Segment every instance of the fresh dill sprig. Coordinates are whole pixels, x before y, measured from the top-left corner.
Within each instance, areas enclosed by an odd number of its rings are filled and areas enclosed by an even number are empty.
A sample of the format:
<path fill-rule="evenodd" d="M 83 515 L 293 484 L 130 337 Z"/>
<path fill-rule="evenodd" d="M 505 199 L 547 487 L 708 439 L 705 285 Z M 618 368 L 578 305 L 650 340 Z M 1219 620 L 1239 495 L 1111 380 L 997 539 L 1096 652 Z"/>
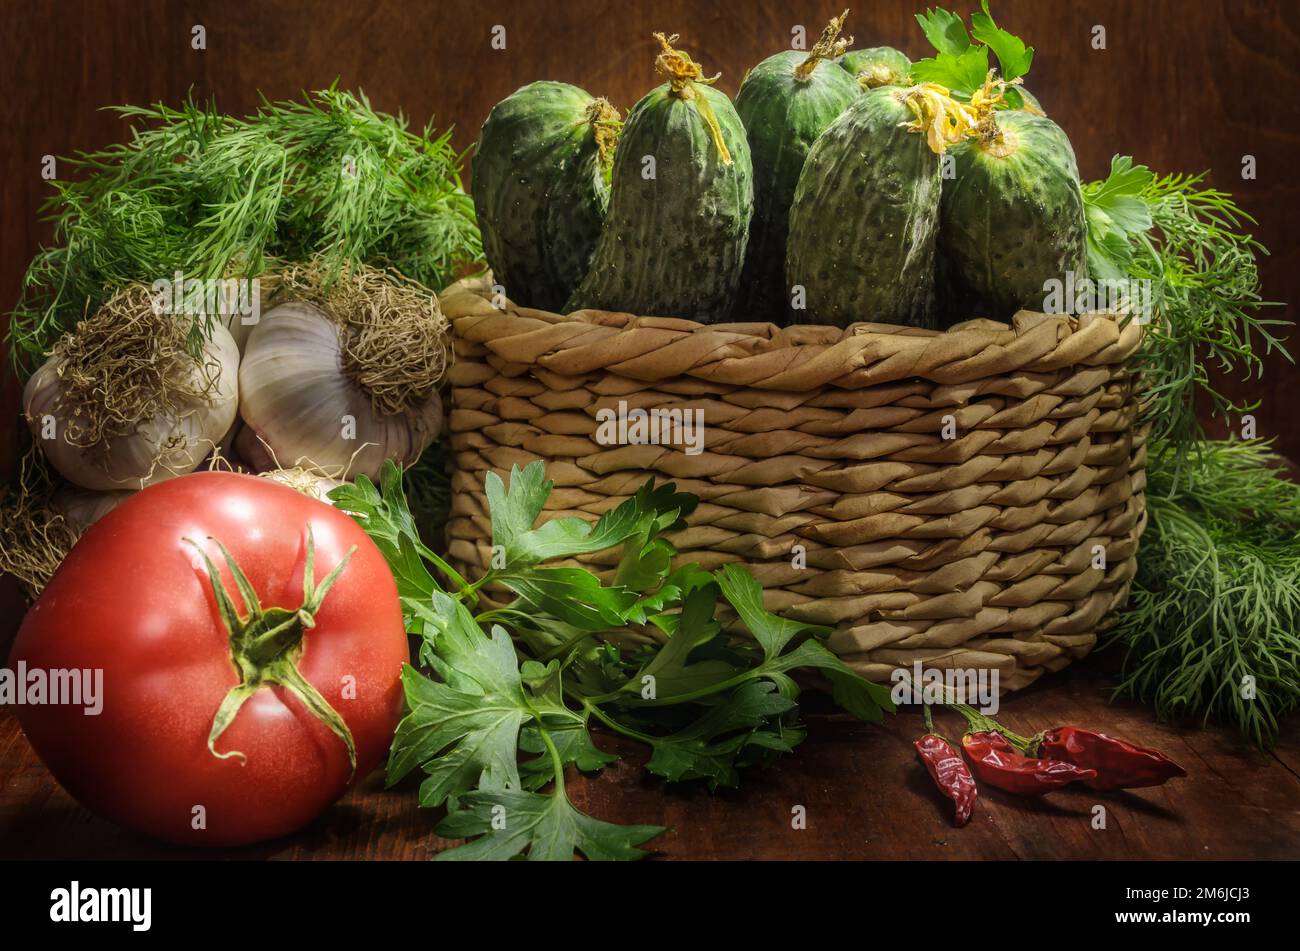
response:
<path fill-rule="evenodd" d="M 1168 463 L 1178 467 L 1205 433 L 1195 412 L 1198 393 L 1208 399 L 1212 413 L 1223 416 L 1250 411 L 1258 403 L 1237 403 L 1218 390 L 1211 377 L 1214 370 L 1259 379 L 1266 357 L 1275 351 L 1291 359 L 1276 328 L 1291 326 L 1288 321 L 1260 316 L 1273 303 L 1262 300 L 1257 258 L 1268 252 L 1247 230 L 1256 223 L 1229 194 L 1203 185 L 1204 175 L 1156 175 L 1124 156 L 1115 156 L 1108 180 L 1084 185 L 1090 271 L 1094 279 L 1125 279 L 1150 282 L 1151 300 L 1143 347 L 1138 357 L 1144 396 L 1144 418 L 1151 423 L 1153 437 L 1175 449 Z"/>
<path fill-rule="evenodd" d="M 1261 298 L 1257 257 L 1268 252 L 1248 231 L 1255 223 L 1227 193 L 1205 186 L 1202 175 L 1157 175 L 1123 155 L 1114 157 L 1109 178 L 1084 186 L 1089 269 L 1094 279 L 1150 282 L 1149 318 L 1137 364 L 1142 387 L 1144 420 L 1152 426 L 1146 500 L 1149 522 L 1141 543 L 1130 601 L 1107 640 L 1124 652 L 1123 678 L 1116 692 L 1152 703 L 1163 719 L 1196 715 L 1230 722 L 1261 747 L 1275 740 L 1281 716 L 1300 707 L 1300 486 L 1288 479 L 1264 442 L 1208 441 L 1196 413 L 1197 397 L 1206 398 L 1212 413 L 1223 416 L 1250 411 L 1257 402 L 1237 403 L 1215 388 L 1214 371 L 1259 379 L 1267 356 L 1275 351 L 1290 359 L 1278 330 L 1290 322 L 1260 316 L 1271 304 Z"/>
<path fill-rule="evenodd" d="M 1147 417 L 1155 422 L 1155 433 L 1175 443 L 1204 436 L 1194 410 L 1197 391 L 1209 398 L 1212 412 L 1222 416 L 1250 411 L 1258 402 L 1238 404 L 1216 389 L 1210 377 L 1211 368 L 1256 379 L 1262 377 L 1264 358 L 1276 351 L 1291 359 L 1275 329 L 1290 326 L 1286 320 L 1260 317 L 1262 309 L 1277 305 L 1261 300 L 1257 256 L 1268 251 L 1244 229 L 1255 221 L 1238 207 L 1230 195 L 1201 185 L 1203 176 L 1172 175 L 1155 180 L 1146 191 L 1157 236 L 1145 235 L 1134 256 L 1133 276 L 1150 279 L 1158 291 L 1155 314 L 1140 363 L 1150 404 Z"/>
<path fill-rule="evenodd" d="M 255 114 L 239 119 L 188 99 L 179 106 L 119 107 L 114 110 L 133 123 L 130 140 L 62 161 L 74 171 L 70 179 L 57 181 L 42 211 L 53 226 L 53 241 L 36 254 L 23 280 L 20 300 L 10 319 L 10 347 L 16 359 L 44 355 L 58 337 L 125 283 L 171 278 L 178 269 L 187 278 L 255 277 L 271 258 L 296 260 L 320 253 L 338 269 L 351 262 L 391 267 L 429 287 L 442 287 L 482 255 L 472 204 L 459 177 L 464 157 L 451 146 L 451 130 L 410 132 L 405 118 L 375 111 L 365 96 L 330 87 L 297 101 L 263 102 Z"/>
<path fill-rule="evenodd" d="M 1269 746 L 1277 737 L 1281 716 L 1300 708 L 1300 486 L 1286 478 L 1278 460 L 1261 441 L 1204 442 L 1177 467 L 1162 462 L 1174 448 L 1159 445 L 1151 466 L 1147 502 L 1150 520 L 1143 538 L 1130 603 L 1107 640 L 1125 652 L 1122 679 L 1116 693 L 1152 703 L 1161 719 L 1196 716 L 1230 722 L 1258 746 Z"/>

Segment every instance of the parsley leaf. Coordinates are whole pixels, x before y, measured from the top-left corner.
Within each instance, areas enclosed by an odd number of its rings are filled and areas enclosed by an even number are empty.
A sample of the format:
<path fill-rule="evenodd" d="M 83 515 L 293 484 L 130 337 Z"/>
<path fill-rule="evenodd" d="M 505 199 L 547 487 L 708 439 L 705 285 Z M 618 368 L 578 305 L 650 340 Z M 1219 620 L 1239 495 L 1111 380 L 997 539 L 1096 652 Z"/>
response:
<path fill-rule="evenodd" d="M 434 806 L 481 783 L 491 787 L 518 786 L 517 741 L 520 726 L 532 713 L 524 696 L 513 645 L 501 627 L 494 628 L 490 638 L 476 626 L 464 607 L 439 591 L 433 595 L 435 618 L 442 622 L 432 659 L 444 682 L 435 682 L 407 665 L 402 676 L 409 713 L 400 721 L 389 755 L 387 782 L 391 787 L 416 767 L 423 765 L 429 777 L 421 788 L 422 804 Z"/>
<path fill-rule="evenodd" d="M 918 82 L 931 82 L 946 87 L 954 96 L 967 99 L 984 84 L 989 68 L 988 48 L 981 46 L 973 46 L 958 54 L 942 53 L 932 58 L 918 60 L 912 67 L 912 75 Z"/>
<path fill-rule="evenodd" d="M 923 14 L 916 14 L 915 17 L 932 46 L 940 53 L 956 57 L 962 54 L 972 46 L 970 37 L 960 17 L 953 13 L 942 9 L 932 9 Z"/>
<path fill-rule="evenodd" d="M 366 475 L 358 475 L 354 483 L 346 483 L 332 490 L 328 495 L 334 505 L 351 515 L 364 529 L 386 559 L 396 581 L 408 632 L 422 634 L 426 620 L 424 608 L 431 594 L 439 588 L 427 565 L 432 564 L 445 572 L 453 581 L 463 584 L 465 580 L 422 542 L 403 490 L 401 468 L 387 459 L 382 468 L 379 488 Z"/>
<path fill-rule="evenodd" d="M 668 698 L 698 690 L 727 679 L 735 674 L 737 668 L 721 660 L 689 660 L 698 647 L 720 636 L 721 627 L 713 618 L 717 596 L 717 587 L 711 586 L 694 590 L 686 599 L 668 640 L 639 671 L 628 685 L 638 687 L 653 682 L 655 697 Z"/>
<path fill-rule="evenodd" d="M 562 765 L 574 764 L 582 772 L 595 772 L 617 761 L 619 757 L 599 749 L 593 742 L 584 723 L 567 723 L 557 727 L 548 725 L 548 732 L 556 748 Z M 519 770 L 524 788 L 532 790 L 540 789 L 555 779 L 554 762 L 549 756 L 539 729 L 534 725 L 523 728 L 519 740 L 519 748 L 530 753 L 541 754 L 520 764 Z"/>
<path fill-rule="evenodd" d="M 1130 157 L 1117 155 L 1112 158 L 1110 175 L 1104 181 L 1085 184 L 1082 189 L 1087 230 L 1087 247 L 1089 270 L 1094 279 L 1117 280 L 1127 277 L 1133 258 L 1132 240 L 1150 230 L 1153 224 L 1151 209 L 1143 194 L 1156 177 L 1146 166 L 1134 165 Z"/>
<path fill-rule="evenodd" d="M 481 782 L 491 786 L 518 785 L 516 742 L 524 714 L 520 705 L 503 698 L 458 691 L 427 678 L 408 666 L 403 670 L 403 680 L 409 711 L 400 723 L 390 753 L 387 777 L 389 787 L 395 784 L 417 766 L 424 765 L 428 778 L 421 788 L 422 805 L 440 806 L 448 797 L 473 788 Z M 456 744 L 450 752 L 438 756 L 450 744 Z"/>
<path fill-rule="evenodd" d="M 604 587 L 595 576 L 581 568 L 531 568 L 526 573 L 504 576 L 500 583 L 519 594 L 522 603 L 518 607 L 527 612 L 543 612 L 582 630 L 607 631 L 626 623 L 628 611 L 639 601 L 636 593 L 624 587 Z"/>
<path fill-rule="evenodd" d="M 714 707 L 691 725 L 671 735 L 650 740 L 653 752 L 646 769 L 671 781 L 703 778 L 712 791 L 719 786 L 733 787 L 739 784 L 736 759 L 746 746 L 757 743 L 771 750 L 789 752 L 803 737 L 802 731 L 793 731 L 789 737 L 782 737 L 780 716 L 796 709 L 795 701 L 779 694 L 771 682 L 751 681 L 740 686 L 720 705 Z"/>
<path fill-rule="evenodd" d="M 737 612 L 748 629 L 762 647 L 766 658 L 770 660 L 779 655 L 789 641 L 801 633 L 814 633 L 824 636 L 830 633 L 828 628 L 784 619 L 767 611 L 762 605 L 762 588 L 754 577 L 738 565 L 728 564 L 717 572 L 717 579 L 723 595 Z"/>
<path fill-rule="evenodd" d="M 525 854 L 528 860 L 572 860 L 575 850 L 593 861 L 641 859 L 648 853 L 635 847 L 667 830 L 658 826 L 623 826 L 595 819 L 575 809 L 561 793 L 549 796 L 530 791 L 505 789 L 476 791 L 460 797 L 457 808 L 437 826 L 437 834 L 449 838 L 474 838 L 471 842 L 435 856 L 435 860 L 506 860 Z"/>
<path fill-rule="evenodd" d="M 888 689 L 882 685 L 865 680 L 816 639 L 805 640 L 792 651 L 781 653 L 792 638 L 804 634 L 824 637 L 830 633 L 828 628 L 783 619 L 767 611 L 762 604 L 762 588 L 754 577 L 737 565 L 726 565 L 717 574 L 722 592 L 763 647 L 767 659 L 760 669 L 770 676 L 798 668 L 818 669 L 824 672 L 833 685 L 833 697 L 838 704 L 864 721 L 880 722 L 884 711 L 893 712 L 895 708 Z"/>
<path fill-rule="evenodd" d="M 978 41 L 989 47 L 997 58 L 1003 80 L 1011 81 L 1024 76 L 1029 70 L 1032 63 L 1034 51 L 1032 47 L 1027 47 L 1021 39 L 997 27 L 989 11 L 988 0 L 982 0 L 981 5 L 983 11 L 971 14 L 971 35 Z"/>
<path fill-rule="evenodd" d="M 635 495 L 601 517 L 594 525 L 576 517 L 557 518 L 534 528 L 554 484 L 544 478 L 544 465 L 539 461 L 522 468 L 512 467 L 508 489 L 494 471 L 487 474 L 485 485 L 491 519 L 494 545 L 504 550 L 506 571 L 551 559 L 599 551 L 614 547 L 639 534 L 656 534 L 669 528 L 694 509 L 694 498 L 677 492 L 672 484 L 656 487 L 648 482 Z"/>
<path fill-rule="evenodd" d="M 1035 52 L 1018 37 L 998 27 L 990 14 L 987 0 L 981 0 L 981 11 L 972 14 L 969 33 L 958 14 L 936 8 L 915 16 L 924 34 L 936 51 L 936 56 L 919 60 L 913 65 L 912 74 L 917 81 L 935 83 L 946 87 L 957 98 L 968 99 L 983 86 L 990 69 L 990 51 L 995 56 L 1003 79 L 1009 82 L 1027 75 Z M 1015 87 L 1007 87 L 1003 93 L 1006 107 L 1022 108 L 1024 100 Z"/>

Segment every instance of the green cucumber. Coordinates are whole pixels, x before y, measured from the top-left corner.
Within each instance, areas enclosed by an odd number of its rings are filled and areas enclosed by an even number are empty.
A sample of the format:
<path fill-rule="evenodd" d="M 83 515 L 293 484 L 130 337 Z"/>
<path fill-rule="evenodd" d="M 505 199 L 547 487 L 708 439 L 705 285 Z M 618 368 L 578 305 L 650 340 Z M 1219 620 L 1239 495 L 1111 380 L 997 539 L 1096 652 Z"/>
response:
<path fill-rule="evenodd" d="M 595 99 L 579 87 L 557 82 L 535 82 L 521 88 L 494 107 L 484 125 L 472 164 L 472 191 L 486 258 L 496 281 L 509 297 L 523 304 L 541 309 L 558 310 L 585 274 L 598 239 L 609 200 L 608 171 L 620 115 L 605 99 Z"/>
<path fill-rule="evenodd" d="M 937 96 L 926 87 L 902 88 L 886 86 L 867 92 L 850 105 L 813 145 L 800 177 L 791 211 L 786 276 L 788 285 L 804 287 L 807 322 L 844 326 L 857 320 L 931 327 L 933 320 L 934 271 L 941 185 L 940 157 L 923 134 L 935 120 L 930 110 Z"/>
<path fill-rule="evenodd" d="M 744 128 L 729 99 L 703 79 L 699 65 L 670 45 L 675 39 L 656 34 L 663 48 L 655 68 L 670 80 L 647 94 L 632 109 L 624 125 L 613 167 L 609 210 L 587 274 L 566 305 L 566 309 L 594 308 L 713 321 L 726 319 L 738 288 L 753 207 L 753 173 Z"/>
<path fill-rule="evenodd" d="M 1066 134 L 1051 120 L 1025 111 L 1004 110 L 983 119 L 980 136 L 953 148 L 954 178 L 944 182 L 941 210 L 940 243 L 953 273 L 954 285 L 971 314 L 1005 321 L 1021 308 L 1042 310 L 1050 280 L 1068 281 L 1067 272 L 1084 277 L 1086 230 L 1080 182 L 1074 153 Z"/>
<path fill-rule="evenodd" d="M 883 46 L 846 52 L 838 64 L 859 82 L 864 89 L 871 89 L 883 86 L 906 86 L 911 84 L 911 61 L 904 53 L 892 47 Z"/>
<path fill-rule="evenodd" d="M 785 282 L 785 255 L 790 209 L 803 165 L 811 147 L 826 128 L 862 93 L 857 83 L 830 59 L 839 54 L 837 37 L 844 19 L 836 17 L 810 52 L 787 50 L 763 60 L 746 75 L 734 104 L 745 127 L 752 158 L 754 178 L 754 213 L 734 317 L 739 320 L 769 320 L 783 324 L 789 315 L 790 292 Z"/>

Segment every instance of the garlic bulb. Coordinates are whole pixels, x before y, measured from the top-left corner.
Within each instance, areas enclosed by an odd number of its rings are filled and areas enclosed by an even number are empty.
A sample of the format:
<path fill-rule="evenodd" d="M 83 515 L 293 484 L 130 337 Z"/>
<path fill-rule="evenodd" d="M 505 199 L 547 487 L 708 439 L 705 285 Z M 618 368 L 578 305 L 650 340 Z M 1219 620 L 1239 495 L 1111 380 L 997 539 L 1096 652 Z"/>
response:
<path fill-rule="evenodd" d="M 316 304 L 291 301 L 265 312 L 249 337 L 240 367 L 240 414 L 247 426 L 236 438 L 236 448 L 242 458 L 257 470 L 303 466 L 348 477 L 361 473 L 376 478 L 386 457 L 405 465 L 413 463 L 440 432 L 443 414 L 442 402 L 435 388 L 422 397 L 413 391 L 407 404 L 396 411 L 384 412 L 348 363 L 340 338 L 340 325 Z M 384 367 L 368 367 L 365 372 L 383 374 Z"/>
<path fill-rule="evenodd" d="M 286 486 L 317 500 L 330 504 L 328 493 L 343 483 L 312 470 L 299 467 L 287 469 L 275 469 L 261 474 L 261 476 Z"/>
<path fill-rule="evenodd" d="M 223 319 L 223 325 L 230 334 L 241 354 L 244 350 L 249 336 L 257 321 L 239 312 L 227 314 Z"/>
<path fill-rule="evenodd" d="M 23 393 L 24 414 L 34 437 L 56 470 L 66 479 L 84 488 L 97 490 L 138 489 L 173 476 L 193 471 L 230 428 L 237 414 L 239 353 L 235 342 L 223 326 L 214 324 L 199 361 L 183 360 L 176 363 L 194 377 L 184 382 L 188 394 L 174 402 L 170 411 L 134 421 L 125 432 L 115 427 L 103 428 L 101 438 L 89 439 L 84 435 L 97 429 L 88 423 L 100 411 L 85 398 L 68 397 L 65 359 L 57 350 L 29 379 Z"/>
<path fill-rule="evenodd" d="M 65 486 L 53 495 L 50 506 L 62 516 L 79 536 L 88 528 L 134 494 L 134 490 L 119 490 L 99 491 L 83 489 L 73 486 Z"/>

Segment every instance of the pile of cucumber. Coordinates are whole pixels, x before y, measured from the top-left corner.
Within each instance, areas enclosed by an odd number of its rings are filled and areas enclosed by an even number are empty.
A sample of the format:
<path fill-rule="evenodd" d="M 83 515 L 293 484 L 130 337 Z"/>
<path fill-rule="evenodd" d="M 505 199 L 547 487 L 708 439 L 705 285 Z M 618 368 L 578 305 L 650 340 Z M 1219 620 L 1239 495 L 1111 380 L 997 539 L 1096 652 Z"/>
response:
<path fill-rule="evenodd" d="M 976 316 L 1005 320 L 1020 309 L 1042 310 L 1049 281 L 1085 276 L 1085 222 L 1078 170 L 1069 139 L 1024 89 L 1002 102 L 991 79 L 980 97 L 960 104 L 938 85 L 915 83 L 910 60 L 888 46 L 846 52 L 839 17 L 810 51 L 786 50 L 764 60 L 747 73 L 734 103 L 661 33 L 656 69 L 667 81 L 639 100 L 620 127 L 614 107 L 569 84 L 539 81 L 523 87 L 492 109 L 474 156 L 472 188 L 486 255 L 497 283 L 519 304 L 552 310 L 595 308 L 699 320 L 848 325 L 859 320 L 940 329 Z"/>

